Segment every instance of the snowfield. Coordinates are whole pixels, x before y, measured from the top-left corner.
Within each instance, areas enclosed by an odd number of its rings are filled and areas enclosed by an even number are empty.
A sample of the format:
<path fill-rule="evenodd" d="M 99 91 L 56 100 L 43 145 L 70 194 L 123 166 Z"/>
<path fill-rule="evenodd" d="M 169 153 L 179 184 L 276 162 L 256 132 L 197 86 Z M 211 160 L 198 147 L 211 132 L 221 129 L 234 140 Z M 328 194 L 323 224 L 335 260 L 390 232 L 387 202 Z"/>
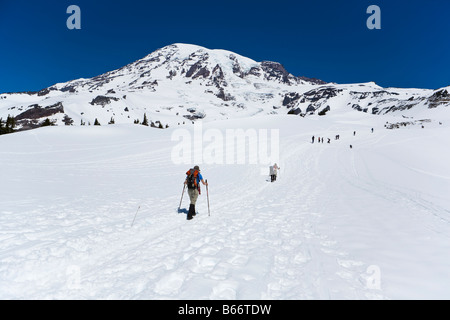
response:
<path fill-rule="evenodd" d="M 203 130 L 214 129 L 279 129 L 280 172 L 276 183 L 268 182 L 268 164 L 174 163 L 171 152 L 177 144 L 171 137 L 180 127 L 161 130 L 130 124 L 49 127 L 0 136 L 1 191 L 0 198 L 0 299 L 268 299 L 450 299 L 450 118 L 446 109 L 426 111 L 429 122 L 388 130 L 384 126 L 386 122 L 401 122 L 404 118 L 374 116 L 354 111 L 305 118 L 275 115 L 203 123 Z M 198 216 L 187 222 L 188 195 L 184 195 L 182 210 L 178 210 L 186 170 L 198 164 L 209 183 L 210 216 L 208 212 L 206 189 L 204 185 L 197 204 Z M 325 137 L 324 143 L 317 143 L 317 137 Z M 182 128 L 194 131 L 191 124 Z"/>

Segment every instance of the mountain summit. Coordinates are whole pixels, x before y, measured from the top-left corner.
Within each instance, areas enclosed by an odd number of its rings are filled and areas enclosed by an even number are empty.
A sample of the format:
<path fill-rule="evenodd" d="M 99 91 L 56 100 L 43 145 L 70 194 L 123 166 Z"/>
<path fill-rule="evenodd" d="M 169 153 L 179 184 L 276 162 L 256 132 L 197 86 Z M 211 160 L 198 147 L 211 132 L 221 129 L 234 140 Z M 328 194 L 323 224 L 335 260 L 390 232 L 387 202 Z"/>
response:
<path fill-rule="evenodd" d="M 152 91 L 157 90 L 155 81 L 159 82 L 169 80 L 180 80 L 184 82 L 196 80 L 204 85 L 213 86 L 219 89 L 227 88 L 232 83 L 244 80 L 253 83 L 257 81 L 264 82 L 270 82 L 288 85 L 307 84 L 326 84 L 320 80 L 292 76 L 280 63 L 265 61 L 258 63 L 250 59 L 225 50 L 210 50 L 196 45 L 180 44 L 173 44 L 157 50 L 145 57 L 124 67 L 87 80 L 83 79 L 57 85 L 56 88 L 64 90 L 93 90 L 103 88 L 111 89 L 138 90 L 148 89 Z"/>
<path fill-rule="evenodd" d="M 291 75 L 280 63 L 267 61 L 258 62 L 226 50 L 212 50 L 190 44 L 173 44 L 157 50 L 145 57 L 121 68 L 89 79 L 79 79 L 54 85 L 37 92 L 0 94 L 0 117 L 13 116 L 19 130 L 38 128 L 47 117 L 52 124 L 65 125 L 121 123 L 138 123 L 148 119 L 151 126 L 163 127 L 181 124 L 199 119 L 213 120 L 244 117 L 259 114 L 282 114 L 307 115 L 322 114 L 342 108 L 352 108 L 358 111 L 376 114 L 407 110 L 419 105 L 430 108 L 450 104 L 449 87 L 438 90 L 404 89 L 384 89 L 373 83 L 348 85 L 329 84 L 321 80 Z"/>

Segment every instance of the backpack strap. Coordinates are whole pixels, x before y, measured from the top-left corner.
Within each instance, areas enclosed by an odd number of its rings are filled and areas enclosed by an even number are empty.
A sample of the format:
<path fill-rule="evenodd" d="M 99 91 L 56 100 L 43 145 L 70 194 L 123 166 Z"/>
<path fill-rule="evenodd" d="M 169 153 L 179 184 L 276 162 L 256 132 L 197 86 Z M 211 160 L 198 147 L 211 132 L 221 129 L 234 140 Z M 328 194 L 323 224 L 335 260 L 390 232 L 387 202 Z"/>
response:
<path fill-rule="evenodd" d="M 194 183 L 197 188 L 198 186 L 198 180 L 197 182 L 198 178 L 198 174 L 199 172 L 198 170 L 194 170 L 193 177 L 194 175 Z"/>

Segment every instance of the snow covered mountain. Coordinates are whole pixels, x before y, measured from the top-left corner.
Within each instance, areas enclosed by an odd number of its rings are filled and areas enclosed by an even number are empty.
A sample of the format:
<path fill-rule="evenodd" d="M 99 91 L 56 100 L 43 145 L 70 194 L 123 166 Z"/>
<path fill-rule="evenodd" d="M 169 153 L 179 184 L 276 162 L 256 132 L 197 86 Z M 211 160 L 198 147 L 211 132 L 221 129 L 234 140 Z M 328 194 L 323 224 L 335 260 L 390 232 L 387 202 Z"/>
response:
<path fill-rule="evenodd" d="M 412 108 L 431 108 L 450 105 L 450 87 L 435 90 L 383 88 L 373 83 L 341 85 L 304 77 L 297 77 L 289 73 L 280 63 L 267 61 L 257 62 L 229 51 L 221 50 L 210 50 L 199 46 L 184 44 L 173 44 L 160 49 L 141 59 L 119 69 L 88 79 L 80 79 L 54 85 L 37 92 L 0 94 L 0 115 L 4 120 L 9 115 L 16 119 L 16 129 L 29 129 L 37 127 L 48 117 L 56 125 L 70 125 L 93 124 L 96 118 L 100 124 L 115 123 L 135 123 L 144 121 L 144 113 L 151 126 L 164 127 L 178 125 L 198 119 L 207 121 L 270 114 L 288 114 L 300 115 L 323 114 L 344 108 L 352 108 L 358 111 L 376 114 L 382 114 L 399 111 L 405 112 Z"/>

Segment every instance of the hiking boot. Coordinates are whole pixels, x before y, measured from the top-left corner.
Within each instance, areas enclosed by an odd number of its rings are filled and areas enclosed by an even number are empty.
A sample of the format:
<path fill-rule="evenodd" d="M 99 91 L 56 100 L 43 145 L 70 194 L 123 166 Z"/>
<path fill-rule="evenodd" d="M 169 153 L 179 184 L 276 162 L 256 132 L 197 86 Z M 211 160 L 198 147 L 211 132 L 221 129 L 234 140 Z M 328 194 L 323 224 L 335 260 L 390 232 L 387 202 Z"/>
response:
<path fill-rule="evenodd" d="M 195 209 L 195 205 L 191 204 L 190 203 L 189 211 L 187 216 L 187 220 L 191 220 L 196 214 Z"/>

